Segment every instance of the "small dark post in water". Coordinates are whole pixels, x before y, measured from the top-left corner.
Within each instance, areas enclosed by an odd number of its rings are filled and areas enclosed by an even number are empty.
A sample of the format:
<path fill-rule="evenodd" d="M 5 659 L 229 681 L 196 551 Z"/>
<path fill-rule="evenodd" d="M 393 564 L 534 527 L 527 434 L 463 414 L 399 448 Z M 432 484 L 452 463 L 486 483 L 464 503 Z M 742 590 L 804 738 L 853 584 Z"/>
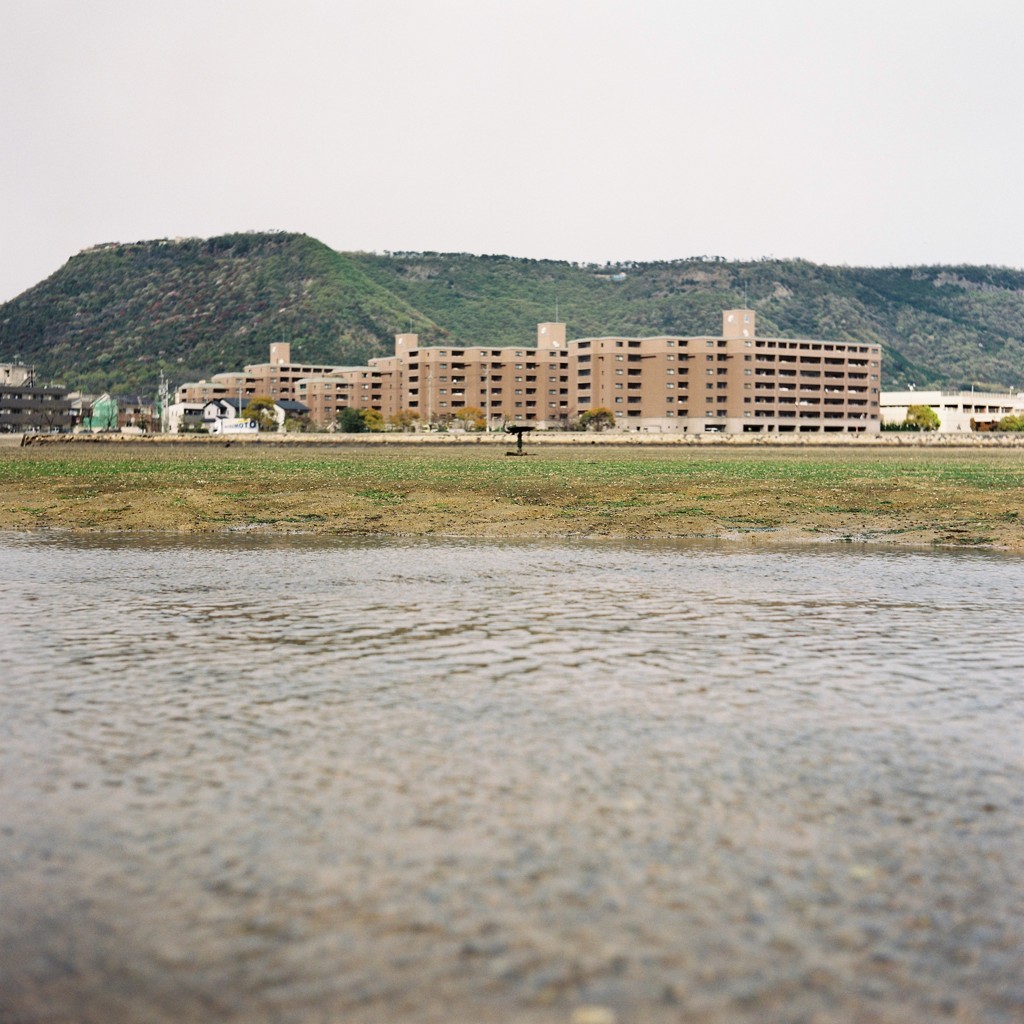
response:
<path fill-rule="evenodd" d="M 528 454 L 523 449 L 523 434 L 534 430 L 535 426 L 526 426 L 512 425 L 505 428 L 506 432 L 516 436 L 517 444 L 517 450 L 513 452 L 506 452 L 506 456 L 524 456 Z"/>

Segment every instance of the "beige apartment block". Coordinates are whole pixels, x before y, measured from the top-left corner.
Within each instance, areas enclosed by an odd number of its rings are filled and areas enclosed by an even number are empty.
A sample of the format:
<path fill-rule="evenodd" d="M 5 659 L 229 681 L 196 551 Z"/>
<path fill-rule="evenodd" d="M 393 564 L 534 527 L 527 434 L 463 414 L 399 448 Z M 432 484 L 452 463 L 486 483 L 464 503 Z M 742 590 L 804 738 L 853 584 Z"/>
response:
<path fill-rule="evenodd" d="M 370 361 L 391 380 L 391 401 L 396 407 L 383 409 L 386 417 L 399 410 L 409 410 L 426 425 L 454 420 L 461 410 L 479 409 L 491 428 L 507 422 L 550 427 L 566 426 L 574 411 L 564 324 L 546 323 L 538 325 L 536 346 L 518 348 L 460 347 L 420 347 L 417 334 L 397 335 L 395 357 Z"/>
<path fill-rule="evenodd" d="M 792 432 L 876 432 L 880 429 L 879 408 L 881 358 L 879 345 L 757 337 L 755 312 L 751 310 L 725 310 L 721 336 L 632 338 L 622 337 L 580 339 L 568 342 L 578 409 L 609 408 L 619 428 L 647 432 L 787 433 Z"/>
<path fill-rule="evenodd" d="M 229 372 L 214 375 L 211 380 L 183 384 L 176 390 L 175 401 L 188 403 L 201 402 L 222 398 L 235 398 L 241 401 L 254 397 L 268 397 L 276 399 L 297 399 L 297 383 L 301 379 L 332 373 L 340 368 L 329 366 L 291 363 L 290 343 L 279 342 L 270 344 L 270 359 L 268 363 L 246 366 L 242 372 Z"/>
<path fill-rule="evenodd" d="M 384 410 L 382 373 L 375 367 L 354 367 L 350 368 L 337 368 L 326 374 L 298 379 L 295 386 L 295 399 L 309 408 L 309 422 L 323 429 L 333 423 L 338 412 L 346 408 Z"/>
<path fill-rule="evenodd" d="M 296 399 L 310 408 L 310 421 L 323 429 L 333 423 L 338 411 L 347 407 L 379 410 L 387 422 L 405 412 L 425 426 L 455 422 L 461 411 L 479 409 L 491 430 L 507 423 L 565 430 L 589 409 L 607 408 L 621 431 L 688 433 L 876 433 L 880 428 L 880 346 L 857 343 L 758 337 L 752 309 L 724 310 L 720 336 L 599 337 L 567 340 L 565 323 L 540 323 L 534 345 L 511 348 L 478 346 L 420 346 L 417 334 L 397 334 L 394 355 L 370 360 L 365 367 L 316 367 L 291 363 L 287 344 L 272 345 L 270 362 L 177 389 L 178 402 L 258 396 Z"/>

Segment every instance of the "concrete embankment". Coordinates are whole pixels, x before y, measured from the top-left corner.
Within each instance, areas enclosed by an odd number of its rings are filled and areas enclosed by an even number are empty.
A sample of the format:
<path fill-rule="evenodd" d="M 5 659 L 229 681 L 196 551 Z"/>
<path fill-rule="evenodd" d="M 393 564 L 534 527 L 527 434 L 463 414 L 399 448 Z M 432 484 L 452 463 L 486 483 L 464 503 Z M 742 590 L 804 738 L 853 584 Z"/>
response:
<path fill-rule="evenodd" d="M 706 433 L 702 434 L 579 433 L 552 431 L 528 434 L 524 440 L 527 448 L 535 446 L 673 447 L 688 446 L 743 447 L 920 448 L 1024 448 L 1024 433 L 956 433 L 802 434 L 787 435 Z M 30 445 L 75 444 L 174 445 L 225 445 L 364 446 L 447 446 L 486 445 L 515 447 L 515 436 L 500 432 L 478 433 L 434 432 L 430 433 L 304 433 L 261 434 L 254 437 L 233 437 L 187 434 L 144 435 L 96 434 L 40 434 L 24 436 L 24 443 Z M 0 445 L 22 444 L 22 435 L 0 435 Z"/>

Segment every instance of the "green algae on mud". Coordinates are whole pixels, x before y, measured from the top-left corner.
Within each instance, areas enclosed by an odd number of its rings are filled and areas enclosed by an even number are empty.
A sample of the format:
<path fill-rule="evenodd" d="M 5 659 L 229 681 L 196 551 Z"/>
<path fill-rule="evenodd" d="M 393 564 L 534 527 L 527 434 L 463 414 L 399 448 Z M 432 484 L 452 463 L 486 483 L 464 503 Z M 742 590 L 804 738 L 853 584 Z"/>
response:
<path fill-rule="evenodd" d="M 583 536 L 636 537 L 734 537 L 757 543 L 799 540 L 854 540 L 916 545 L 944 544 L 1024 551 L 1024 457 L 1016 449 L 808 449 L 798 448 L 688 449 L 542 448 L 523 459 L 506 459 L 503 450 L 485 447 L 451 449 L 342 447 L 312 451 L 269 447 L 149 447 L 64 446 L 0 450 L 0 527 L 18 529 L 42 527 L 115 531 L 217 532 L 241 529 L 332 534 L 437 535 L 515 538 Z"/>

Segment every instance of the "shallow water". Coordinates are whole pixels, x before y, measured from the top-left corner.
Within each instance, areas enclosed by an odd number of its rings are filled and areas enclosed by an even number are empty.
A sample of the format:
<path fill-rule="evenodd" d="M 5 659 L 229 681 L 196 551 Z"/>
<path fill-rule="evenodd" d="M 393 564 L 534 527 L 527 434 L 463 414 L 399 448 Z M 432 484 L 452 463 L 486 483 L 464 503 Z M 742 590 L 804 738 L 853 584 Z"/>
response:
<path fill-rule="evenodd" d="M 854 548 L 763 550 L 708 544 L 384 542 L 243 538 L 204 543 L 10 535 L 0 538 L 0 1022 L 567 1022 L 580 1005 L 608 1006 L 621 1022 L 1024 1020 L 1024 707 L 1020 599 L 1024 560 L 986 554 L 893 552 Z"/>

